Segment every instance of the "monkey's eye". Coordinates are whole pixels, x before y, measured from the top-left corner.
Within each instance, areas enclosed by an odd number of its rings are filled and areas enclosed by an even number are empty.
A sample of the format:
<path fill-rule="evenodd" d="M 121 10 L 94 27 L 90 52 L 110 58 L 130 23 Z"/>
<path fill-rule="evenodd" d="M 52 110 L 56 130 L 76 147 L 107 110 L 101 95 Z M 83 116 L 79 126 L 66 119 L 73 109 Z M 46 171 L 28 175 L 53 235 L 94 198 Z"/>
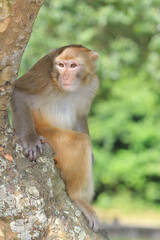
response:
<path fill-rule="evenodd" d="M 58 65 L 61 69 L 62 67 L 63 69 L 64 65 L 63 63 L 59 63 Z"/>
<path fill-rule="evenodd" d="M 69 66 L 72 68 L 74 68 L 78 66 L 74 63 Z"/>

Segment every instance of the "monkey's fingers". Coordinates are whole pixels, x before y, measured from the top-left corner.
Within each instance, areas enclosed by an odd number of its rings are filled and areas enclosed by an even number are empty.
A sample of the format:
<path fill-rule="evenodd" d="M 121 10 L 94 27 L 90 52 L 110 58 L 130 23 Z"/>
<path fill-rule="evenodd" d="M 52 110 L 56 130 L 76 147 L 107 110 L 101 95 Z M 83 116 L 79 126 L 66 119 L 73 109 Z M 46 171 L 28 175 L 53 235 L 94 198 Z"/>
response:
<path fill-rule="evenodd" d="M 25 147 L 24 150 L 24 154 L 27 158 L 28 156 L 31 161 L 36 161 L 37 157 L 37 149 L 40 153 L 41 155 L 43 152 L 41 143 L 40 142 L 38 143 L 34 146 Z"/>
<path fill-rule="evenodd" d="M 24 150 L 24 154 L 27 158 L 29 155 L 29 154 L 28 150 Z"/>
<path fill-rule="evenodd" d="M 30 150 L 29 152 L 29 156 L 27 157 L 29 157 L 31 161 L 36 161 L 37 155 L 37 150 L 36 149 L 34 150 Z"/>
<path fill-rule="evenodd" d="M 23 145 L 24 149 L 24 154 L 25 156 L 30 158 L 31 161 L 35 161 L 37 156 L 37 151 L 36 146 L 32 145 L 29 145 L 29 147 L 26 143 Z"/>
<path fill-rule="evenodd" d="M 43 154 L 43 150 L 42 147 L 41 142 L 38 142 L 36 146 L 38 150 L 40 153 L 41 154 Z"/>
<path fill-rule="evenodd" d="M 27 158 L 28 156 L 31 161 L 35 161 L 36 159 L 36 152 L 31 150 L 25 150 L 24 154 Z"/>
<path fill-rule="evenodd" d="M 36 147 L 32 146 L 28 147 L 26 147 L 24 152 L 25 156 L 30 157 L 28 158 L 32 161 L 35 161 L 37 156 L 37 152 Z"/>

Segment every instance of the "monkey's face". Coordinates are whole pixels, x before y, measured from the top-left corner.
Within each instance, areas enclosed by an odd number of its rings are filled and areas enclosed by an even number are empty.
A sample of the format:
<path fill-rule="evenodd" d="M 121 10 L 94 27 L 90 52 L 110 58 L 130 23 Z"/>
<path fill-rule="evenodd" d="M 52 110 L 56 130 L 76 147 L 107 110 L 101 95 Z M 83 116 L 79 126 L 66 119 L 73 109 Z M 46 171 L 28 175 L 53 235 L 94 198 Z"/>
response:
<path fill-rule="evenodd" d="M 83 48 L 73 47 L 68 47 L 59 55 L 55 58 L 55 66 L 56 70 L 58 73 L 58 79 L 57 79 L 60 85 L 63 89 L 65 91 L 73 92 L 79 89 L 83 86 L 87 84 L 91 79 L 94 74 L 95 66 L 95 62 L 98 58 L 98 54 L 93 52 L 90 50 L 86 48 L 82 47 Z"/>
<path fill-rule="evenodd" d="M 57 75 L 59 75 L 58 79 L 59 83 L 64 90 L 67 91 L 75 91 L 80 88 L 81 84 L 81 80 L 80 75 L 82 74 L 80 74 L 83 68 L 82 64 L 78 61 L 75 59 L 65 60 L 63 59 L 59 60 L 61 59 L 57 60 L 56 61 L 56 68 L 59 74 Z"/>

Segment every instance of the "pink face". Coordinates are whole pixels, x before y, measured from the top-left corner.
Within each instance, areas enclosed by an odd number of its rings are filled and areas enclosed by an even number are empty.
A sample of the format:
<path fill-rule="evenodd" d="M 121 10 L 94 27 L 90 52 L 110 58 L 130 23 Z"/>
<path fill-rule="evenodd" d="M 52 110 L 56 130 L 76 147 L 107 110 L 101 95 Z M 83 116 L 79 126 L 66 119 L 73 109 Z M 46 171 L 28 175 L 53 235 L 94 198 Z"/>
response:
<path fill-rule="evenodd" d="M 58 71 L 59 75 L 59 79 L 58 79 L 61 86 L 65 91 L 76 91 L 80 86 L 80 81 L 78 77 L 78 73 L 79 73 L 81 68 L 81 64 L 76 60 L 72 60 L 73 59 L 69 60 L 57 60 L 56 63 L 56 67 Z"/>

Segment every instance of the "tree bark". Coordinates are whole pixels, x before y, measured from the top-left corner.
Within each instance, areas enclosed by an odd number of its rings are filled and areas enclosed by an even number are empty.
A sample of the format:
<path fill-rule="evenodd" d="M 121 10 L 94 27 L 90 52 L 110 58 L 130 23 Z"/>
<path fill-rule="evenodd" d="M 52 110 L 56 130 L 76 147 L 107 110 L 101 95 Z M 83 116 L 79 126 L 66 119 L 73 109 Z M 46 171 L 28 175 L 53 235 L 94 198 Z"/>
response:
<path fill-rule="evenodd" d="M 44 0 L 2 0 L 0 3 L 0 240 L 10 240 L 19 239 L 23 240 L 38 239 L 43 240 L 61 239 L 65 240 L 72 239 L 79 240 L 88 239 L 96 240 L 107 239 L 107 235 L 100 233 L 95 233 L 89 228 L 86 219 L 66 195 L 64 183 L 60 178 L 54 166 L 53 156 L 49 146 L 46 144 L 43 156 L 39 156 L 36 163 L 29 161 L 23 154 L 23 150 L 17 138 L 12 131 L 8 119 L 8 106 L 23 53 L 29 39 L 35 19 Z"/>

